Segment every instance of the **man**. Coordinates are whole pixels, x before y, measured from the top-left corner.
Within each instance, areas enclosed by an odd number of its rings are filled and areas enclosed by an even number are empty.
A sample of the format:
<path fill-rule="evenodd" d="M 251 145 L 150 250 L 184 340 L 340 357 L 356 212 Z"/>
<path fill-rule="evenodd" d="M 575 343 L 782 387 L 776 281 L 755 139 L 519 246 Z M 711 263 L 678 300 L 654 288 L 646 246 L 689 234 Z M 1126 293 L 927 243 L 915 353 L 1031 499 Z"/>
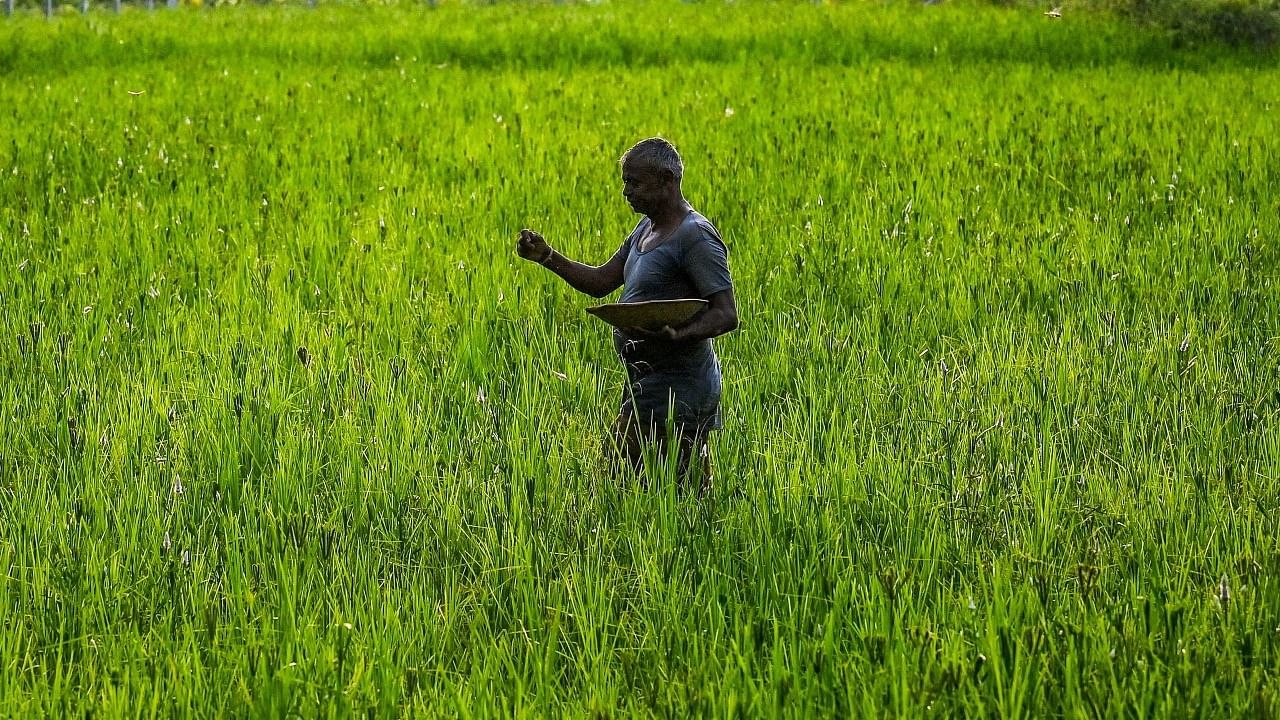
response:
<path fill-rule="evenodd" d="M 571 260 L 552 249 L 538 232 L 521 230 L 517 246 L 518 256 L 543 265 L 579 291 L 600 299 L 623 286 L 620 302 L 704 298 L 710 305 L 686 323 L 652 332 L 636 328 L 614 331 L 614 345 L 625 366 L 629 381 L 613 431 L 613 448 L 637 473 L 642 470 L 646 445 L 662 458 L 673 444 L 677 449 L 677 469 L 682 482 L 705 493 L 711 481 L 709 433 L 720 428 L 721 373 L 711 339 L 738 328 L 738 316 L 725 245 L 716 228 L 684 199 L 681 188 L 683 165 L 677 150 L 665 139 L 651 137 L 636 144 L 621 157 L 623 195 L 635 212 L 645 215 L 606 264 L 594 267 Z"/>

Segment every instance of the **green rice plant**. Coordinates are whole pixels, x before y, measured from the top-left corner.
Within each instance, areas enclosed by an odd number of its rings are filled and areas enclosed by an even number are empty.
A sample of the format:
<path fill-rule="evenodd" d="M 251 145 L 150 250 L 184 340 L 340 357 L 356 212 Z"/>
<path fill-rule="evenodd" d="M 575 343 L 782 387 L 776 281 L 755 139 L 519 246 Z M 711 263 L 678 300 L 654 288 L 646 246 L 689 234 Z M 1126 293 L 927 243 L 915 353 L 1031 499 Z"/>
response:
<path fill-rule="evenodd" d="M 229 9 L 45 18 L 21 13 L 0 25 L 0 568 L 0 716 L 693 716 L 1256 717 L 1275 711 L 1280 405 L 1276 168 L 1273 58 L 1222 47 L 1191 48 L 1113 20 L 963 4 L 595 3 Z M 621 202 L 616 157 L 637 138 L 668 136 L 687 160 L 686 193 L 727 238 L 744 326 L 717 343 L 725 371 L 725 429 L 714 441 L 716 489 L 702 500 L 679 494 L 661 473 L 646 491 L 611 475 L 600 448 L 624 384 L 605 326 L 581 311 L 591 302 L 514 256 L 518 228 L 535 226 L 570 257 L 604 260 L 636 221 Z"/>

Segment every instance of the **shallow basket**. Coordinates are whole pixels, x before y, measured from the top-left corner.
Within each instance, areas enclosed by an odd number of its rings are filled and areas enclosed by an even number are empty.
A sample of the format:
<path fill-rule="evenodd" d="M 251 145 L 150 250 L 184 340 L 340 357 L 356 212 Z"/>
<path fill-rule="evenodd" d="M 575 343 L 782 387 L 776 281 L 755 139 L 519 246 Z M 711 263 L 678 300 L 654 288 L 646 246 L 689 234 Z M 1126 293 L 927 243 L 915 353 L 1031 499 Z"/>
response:
<path fill-rule="evenodd" d="M 651 301 L 628 303 L 615 303 L 586 308 L 586 312 L 599 318 L 616 327 L 623 328 L 639 328 L 647 330 L 657 330 L 666 325 L 676 327 L 688 321 L 709 305 L 706 300 L 696 299 L 680 299 L 676 300 Z"/>

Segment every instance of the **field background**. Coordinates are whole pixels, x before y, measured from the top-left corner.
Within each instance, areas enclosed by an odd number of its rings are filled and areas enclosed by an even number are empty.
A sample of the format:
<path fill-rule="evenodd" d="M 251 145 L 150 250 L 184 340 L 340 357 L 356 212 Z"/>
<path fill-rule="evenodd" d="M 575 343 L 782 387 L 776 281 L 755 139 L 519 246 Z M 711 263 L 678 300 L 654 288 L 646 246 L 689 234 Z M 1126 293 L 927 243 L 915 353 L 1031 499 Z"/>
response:
<path fill-rule="evenodd" d="M 16 18 L 0 21 L 0 717 L 693 716 L 1265 717 L 1280 708 L 1280 320 L 1276 56 L 1208 47 L 1176 48 L 1168 37 L 1107 19 L 970 5 L 717 3 L 238 9 Z M 718 343 L 726 374 L 726 427 L 716 444 L 717 488 L 702 501 L 617 484 L 603 472 L 599 443 L 619 399 L 622 375 L 603 326 L 581 311 L 592 302 L 513 254 L 517 229 L 532 226 L 569 256 L 602 263 L 636 221 L 621 200 L 616 159 L 633 141 L 659 133 L 686 157 L 685 193 L 726 235 L 744 327 Z"/>

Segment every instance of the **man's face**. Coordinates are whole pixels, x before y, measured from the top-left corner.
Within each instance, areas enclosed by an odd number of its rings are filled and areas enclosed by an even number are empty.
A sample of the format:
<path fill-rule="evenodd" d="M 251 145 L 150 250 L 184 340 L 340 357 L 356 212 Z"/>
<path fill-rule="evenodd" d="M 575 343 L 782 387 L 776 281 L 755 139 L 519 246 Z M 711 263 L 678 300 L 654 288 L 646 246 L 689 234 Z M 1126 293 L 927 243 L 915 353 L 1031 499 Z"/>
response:
<path fill-rule="evenodd" d="M 665 204 L 669 191 L 667 175 L 646 165 L 637 165 L 631 161 L 623 164 L 622 172 L 623 194 L 633 211 L 648 215 Z"/>

